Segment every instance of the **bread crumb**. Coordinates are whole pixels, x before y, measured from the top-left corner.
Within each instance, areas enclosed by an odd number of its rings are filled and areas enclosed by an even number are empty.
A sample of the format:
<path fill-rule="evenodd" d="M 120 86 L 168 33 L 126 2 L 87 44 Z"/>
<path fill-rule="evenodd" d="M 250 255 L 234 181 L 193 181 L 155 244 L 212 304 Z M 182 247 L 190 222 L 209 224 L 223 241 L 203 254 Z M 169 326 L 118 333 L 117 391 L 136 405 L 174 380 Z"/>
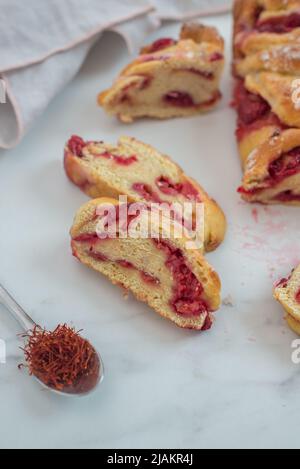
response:
<path fill-rule="evenodd" d="M 234 302 L 232 297 L 230 294 L 228 295 L 223 299 L 222 304 L 226 306 L 230 306 L 232 307 L 234 306 Z"/>

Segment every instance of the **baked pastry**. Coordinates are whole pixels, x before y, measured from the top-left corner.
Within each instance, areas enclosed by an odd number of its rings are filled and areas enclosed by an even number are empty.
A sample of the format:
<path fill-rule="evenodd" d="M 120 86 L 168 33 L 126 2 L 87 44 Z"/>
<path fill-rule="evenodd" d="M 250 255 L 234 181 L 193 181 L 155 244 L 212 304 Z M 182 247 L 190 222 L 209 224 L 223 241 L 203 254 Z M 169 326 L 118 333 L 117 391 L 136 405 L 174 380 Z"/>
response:
<path fill-rule="evenodd" d="M 286 312 L 286 319 L 288 324 L 293 331 L 300 335 L 300 265 L 294 270 L 293 270 L 290 276 L 279 281 L 276 285 L 274 291 L 274 295 L 275 299 L 281 303 Z"/>
<path fill-rule="evenodd" d="M 124 122 L 129 122 L 141 117 L 149 117 L 165 119 L 180 116 L 187 116 L 207 111 L 213 107 L 221 97 L 219 90 L 219 84 L 224 64 L 224 44 L 222 39 L 215 28 L 204 26 L 200 24 L 193 23 L 183 25 L 178 42 L 169 38 L 159 39 L 152 44 L 141 49 L 139 56 L 122 71 L 110 89 L 103 92 L 98 96 L 98 101 L 108 114 L 117 116 Z"/>
<path fill-rule="evenodd" d="M 112 145 L 101 142 L 86 142 L 78 136 L 73 136 L 65 146 L 65 170 L 71 181 L 84 191 L 88 195 L 93 198 L 105 196 L 117 198 L 121 195 L 126 195 L 129 202 L 159 203 L 164 202 L 169 204 L 189 202 L 193 209 L 193 216 L 195 220 L 196 203 L 204 203 L 204 235 L 204 246 L 207 251 L 213 250 L 223 241 L 226 228 L 226 222 L 224 214 L 215 201 L 209 197 L 199 184 L 185 175 L 181 168 L 168 157 L 160 153 L 152 147 L 133 138 L 127 137 L 120 138 L 117 145 Z"/>
<path fill-rule="evenodd" d="M 269 204 L 280 203 L 295 205 L 300 204 L 300 144 L 299 135 L 300 129 L 300 62 L 300 0 L 236 0 L 234 6 L 234 60 L 233 69 L 235 78 L 234 103 L 238 116 L 236 135 L 244 173 L 243 183 L 239 190 L 244 200 Z"/>
<path fill-rule="evenodd" d="M 220 282 L 218 276 L 198 250 L 190 249 L 186 247 L 187 238 L 174 236 L 172 230 L 166 238 L 163 223 L 159 221 L 153 237 L 147 237 L 123 236 L 131 232 L 131 225 L 147 216 L 149 208 L 144 204 L 129 204 L 122 207 L 116 199 L 106 198 L 98 198 L 90 201 L 80 208 L 75 217 L 74 223 L 71 229 L 72 247 L 73 255 L 78 258 L 81 262 L 106 276 L 115 284 L 119 285 L 132 292 L 138 299 L 147 303 L 160 315 L 172 321 L 180 327 L 201 330 L 210 329 L 212 322 L 212 312 L 218 309 L 220 302 Z M 115 230 L 103 231 L 108 225 L 108 219 Z M 121 219 L 124 214 L 124 207 L 126 216 Z"/>

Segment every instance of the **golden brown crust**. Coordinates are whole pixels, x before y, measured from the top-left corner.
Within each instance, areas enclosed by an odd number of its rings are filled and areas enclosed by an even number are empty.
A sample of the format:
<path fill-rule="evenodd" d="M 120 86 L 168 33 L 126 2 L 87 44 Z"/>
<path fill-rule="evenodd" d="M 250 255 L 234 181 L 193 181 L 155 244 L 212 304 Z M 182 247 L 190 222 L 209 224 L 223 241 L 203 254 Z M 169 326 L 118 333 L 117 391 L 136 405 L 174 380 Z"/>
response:
<path fill-rule="evenodd" d="M 220 35 L 217 29 L 213 27 L 209 27 L 198 23 L 185 23 L 181 29 L 180 36 L 180 40 L 184 40 L 189 39 L 193 40 L 195 43 L 200 44 L 204 42 L 214 44 L 218 46 L 222 52 L 224 48 L 224 39 Z"/>

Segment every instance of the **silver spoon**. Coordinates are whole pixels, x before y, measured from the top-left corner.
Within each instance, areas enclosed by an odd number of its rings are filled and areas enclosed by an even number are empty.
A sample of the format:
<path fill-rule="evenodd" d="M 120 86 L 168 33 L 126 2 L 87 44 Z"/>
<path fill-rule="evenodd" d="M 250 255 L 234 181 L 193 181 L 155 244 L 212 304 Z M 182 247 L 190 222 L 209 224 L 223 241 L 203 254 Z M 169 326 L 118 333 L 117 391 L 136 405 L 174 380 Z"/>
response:
<path fill-rule="evenodd" d="M 13 298 L 0 283 L 0 303 L 3 304 L 16 320 L 18 322 L 25 332 L 27 332 L 37 326 L 37 325 L 31 318 L 23 309 Z M 94 387 L 86 391 L 74 393 L 60 391 L 48 386 L 35 376 L 35 378 L 43 387 L 48 389 L 57 394 L 65 396 L 83 396 L 89 394 L 94 391 L 97 386 L 101 383 L 104 377 L 104 367 L 102 359 L 99 353 L 94 349 L 96 353 L 97 357 L 99 361 L 99 375 L 98 380 L 95 384 Z"/>

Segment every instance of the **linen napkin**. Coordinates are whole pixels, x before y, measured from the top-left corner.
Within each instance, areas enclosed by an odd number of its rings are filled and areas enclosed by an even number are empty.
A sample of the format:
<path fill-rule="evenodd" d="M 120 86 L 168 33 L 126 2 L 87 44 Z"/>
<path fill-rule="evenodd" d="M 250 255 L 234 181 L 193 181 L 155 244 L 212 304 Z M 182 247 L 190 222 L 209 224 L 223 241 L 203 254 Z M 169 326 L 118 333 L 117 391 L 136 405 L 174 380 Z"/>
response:
<path fill-rule="evenodd" d="M 0 19 L 1 23 L 0 44 L 0 148 L 11 148 L 19 142 L 40 114 L 44 111 L 51 100 L 77 73 L 91 48 L 105 30 L 114 30 L 123 36 L 131 52 L 142 44 L 148 34 L 160 26 L 163 20 L 184 20 L 207 14 L 223 13 L 230 9 L 231 0 L 84 0 L 25 0 L 0 0 Z"/>

